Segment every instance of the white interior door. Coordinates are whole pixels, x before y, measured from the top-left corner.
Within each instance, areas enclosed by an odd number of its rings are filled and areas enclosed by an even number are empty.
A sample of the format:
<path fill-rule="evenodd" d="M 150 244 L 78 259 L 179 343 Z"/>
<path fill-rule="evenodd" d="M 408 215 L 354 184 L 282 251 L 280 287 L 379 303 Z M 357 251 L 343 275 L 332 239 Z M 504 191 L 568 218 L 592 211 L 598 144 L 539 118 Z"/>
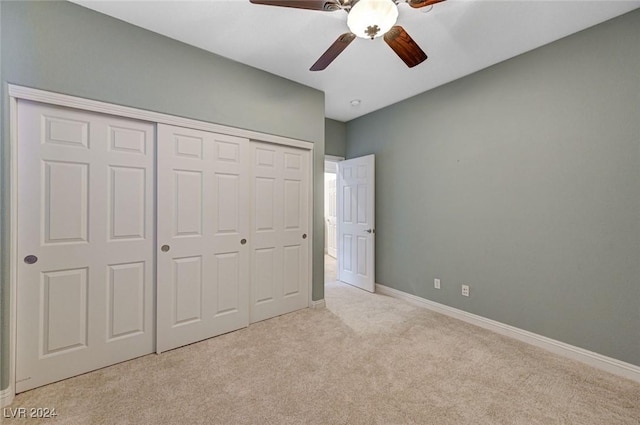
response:
<path fill-rule="evenodd" d="M 309 183 L 310 169 L 310 151 L 265 143 L 251 142 L 253 172 L 252 192 L 253 196 L 251 228 L 252 255 L 251 260 L 251 323 L 304 308 L 308 306 L 310 277 L 309 267 L 310 233 L 309 213 L 310 191 Z"/>
<path fill-rule="evenodd" d="M 337 204 L 338 212 L 338 241 L 340 245 L 338 251 L 338 276 L 341 281 L 361 288 L 371 292 L 375 291 L 375 190 L 375 177 L 374 154 L 362 157 L 338 162 Z"/>
<path fill-rule="evenodd" d="M 337 208 L 336 189 L 337 177 L 335 173 L 325 173 L 325 218 L 327 230 L 327 254 L 336 259 L 337 253 Z"/>
<path fill-rule="evenodd" d="M 18 105 L 18 227 L 16 391 L 19 392 L 152 352 L 154 347 L 153 268 L 154 243 L 153 194 L 155 143 L 153 124 L 19 100 Z"/>
<path fill-rule="evenodd" d="M 158 124 L 158 211 L 157 352 L 164 351 L 244 327 L 249 324 L 249 246 L 246 241 L 249 236 L 249 208 L 248 139 Z"/>

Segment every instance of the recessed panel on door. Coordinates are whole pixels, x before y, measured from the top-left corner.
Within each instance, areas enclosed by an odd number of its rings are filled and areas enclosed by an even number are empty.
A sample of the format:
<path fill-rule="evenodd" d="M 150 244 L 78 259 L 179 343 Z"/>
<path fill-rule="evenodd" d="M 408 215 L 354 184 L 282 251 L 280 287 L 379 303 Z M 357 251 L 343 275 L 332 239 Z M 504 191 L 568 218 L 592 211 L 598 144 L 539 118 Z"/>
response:
<path fill-rule="evenodd" d="M 357 252 L 356 256 L 357 260 L 357 274 L 361 276 L 367 276 L 367 261 L 368 257 L 367 252 L 368 241 L 366 236 L 358 236 L 357 241 Z"/>
<path fill-rule="evenodd" d="M 189 257 L 174 259 L 173 275 L 174 309 L 173 307 L 174 317 L 173 322 L 174 326 L 198 321 L 202 319 L 203 290 L 203 271 L 202 256 Z"/>
<path fill-rule="evenodd" d="M 302 220 L 301 213 L 302 182 L 295 180 L 284 180 L 284 227 L 289 230 L 300 229 L 301 221 Z"/>
<path fill-rule="evenodd" d="M 42 273 L 42 294 L 41 298 L 42 308 L 42 355 L 45 356 L 86 347 L 87 346 L 88 332 L 88 274 L 86 268 L 47 272 Z"/>
<path fill-rule="evenodd" d="M 263 145 L 260 147 L 256 147 L 254 152 L 255 158 L 254 162 L 256 166 L 263 167 L 273 169 L 275 166 L 276 148 Z"/>
<path fill-rule="evenodd" d="M 240 257 L 240 253 L 222 253 L 215 255 L 215 267 L 217 271 L 217 307 L 215 315 L 218 316 L 237 312 L 240 308 L 241 304 L 246 302 L 246 300 L 240 300 L 240 293 L 241 284 L 240 279 L 240 268 L 241 264 Z"/>
<path fill-rule="evenodd" d="M 342 248 L 341 252 L 344 254 L 342 265 L 342 269 L 348 272 L 353 272 L 353 267 L 352 265 L 354 257 L 352 254 L 353 250 L 353 236 L 350 234 L 343 234 L 342 239 Z"/>
<path fill-rule="evenodd" d="M 239 234 L 240 230 L 239 221 L 240 220 L 239 201 L 242 195 L 239 193 L 240 187 L 240 177 L 236 175 L 216 174 L 215 177 L 216 182 L 217 206 L 214 210 L 213 222 L 216 224 L 215 232 L 219 234 L 227 234 L 232 233 Z"/>
<path fill-rule="evenodd" d="M 146 172 L 145 168 L 112 166 L 108 168 L 110 172 L 109 181 L 109 204 L 108 208 L 109 214 L 109 235 L 112 240 L 139 239 L 145 239 L 146 222 L 147 218 L 146 209 Z"/>
<path fill-rule="evenodd" d="M 175 152 L 175 156 L 196 159 L 202 159 L 203 153 L 204 140 L 203 137 L 196 136 L 192 136 L 181 134 L 174 134 Z"/>
<path fill-rule="evenodd" d="M 367 201 L 368 191 L 366 185 L 359 184 L 361 185 L 357 185 L 357 189 L 356 216 L 356 220 L 358 224 L 367 225 L 368 221 L 367 213 L 367 209 L 368 199 Z"/>
<path fill-rule="evenodd" d="M 276 251 L 276 247 L 269 247 L 255 250 L 253 254 L 253 263 L 254 263 L 252 279 L 254 283 L 254 301 L 258 304 L 270 301 L 274 299 L 276 292 L 276 278 L 275 267 L 276 263 L 275 259 Z"/>
<path fill-rule="evenodd" d="M 303 153 L 284 152 L 284 165 L 285 169 L 298 171 L 301 170 L 302 164 L 302 159 Z"/>
<path fill-rule="evenodd" d="M 89 233 L 89 220 L 88 216 L 89 210 L 89 164 L 57 161 L 43 161 L 44 168 L 42 189 L 44 205 L 42 209 L 42 218 L 44 222 L 44 244 L 79 242 L 87 242 Z"/>
<path fill-rule="evenodd" d="M 353 223 L 353 216 L 352 203 L 353 199 L 352 194 L 352 187 L 347 185 L 342 187 L 342 197 L 343 201 L 341 211 L 341 218 L 344 223 Z"/>
<path fill-rule="evenodd" d="M 140 262 L 108 265 L 108 292 L 107 296 L 108 302 L 108 339 L 111 340 L 129 337 L 144 332 L 145 328 L 145 262 Z"/>
<path fill-rule="evenodd" d="M 240 157 L 241 147 L 238 143 L 215 140 L 215 154 L 218 161 L 224 161 L 237 164 L 240 164 Z"/>
<path fill-rule="evenodd" d="M 284 266 L 283 285 L 283 295 L 287 298 L 300 293 L 302 285 L 306 282 L 301 272 L 300 267 L 302 260 L 302 251 L 299 245 L 293 246 L 285 246 L 283 250 L 283 262 Z"/>
<path fill-rule="evenodd" d="M 254 181 L 254 216 L 255 228 L 258 232 L 271 231 L 275 230 L 276 223 L 275 219 L 276 209 L 276 201 L 275 197 L 276 193 L 276 181 L 274 178 L 262 177 L 256 177 Z"/>
<path fill-rule="evenodd" d="M 178 170 L 174 170 L 175 186 L 174 191 L 175 195 L 172 207 L 175 211 L 174 215 L 175 219 L 175 236 L 200 236 L 202 232 L 203 185 L 203 179 L 202 172 L 196 171 Z"/>
<path fill-rule="evenodd" d="M 89 121 L 78 120 L 69 118 L 64 118 L 43 114 L 42 119 L 44 123 L 44 143 L 57 144 L 72 147 L 85 149 L 89 148 Z"/>
<path fill-rule="evenodd" d="M 147 141 L 146 132 L 135 128 L 125 128 L 111 125 L 109 128 L 109 148 L 111 151 L 124 153 L 145 155 L 147 152 Z"/>

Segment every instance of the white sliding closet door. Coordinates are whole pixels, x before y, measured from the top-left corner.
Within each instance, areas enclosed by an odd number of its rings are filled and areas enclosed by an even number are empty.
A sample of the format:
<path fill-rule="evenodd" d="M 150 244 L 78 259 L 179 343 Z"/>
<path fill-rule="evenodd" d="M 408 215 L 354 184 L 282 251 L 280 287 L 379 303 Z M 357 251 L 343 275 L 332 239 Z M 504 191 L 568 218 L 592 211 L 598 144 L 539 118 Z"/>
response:
<path fill-rule="evenodd" d="M 158 124 L 158 173 L 157 330 L 157 351 L 161 352 L 247 326 L 249 322 L 249 246 L 247 242 L 249 235 L 249 143 L 247 139 Z"/>
<path fill-rule="evenodd" d="M 253 181 L 252 186 L 253 195 L 251 237 L 252 247 L 251 270 L 251 323 L 297 310 L 308 306 L 310 277 L 309 268 L 309 201 L 310 151 L 264 143 L 252 142 L 251 147 Z"/>
<path fill-rule="evenodd" d="M 154 347 L 153 269 L 154 241 L 153 196 L 154 162 L 154 124 L 19 100 L 18 105 L 18 163 L 17 218 L 18 230 L 16 391 L 20 392 L 152 352 Z"/>

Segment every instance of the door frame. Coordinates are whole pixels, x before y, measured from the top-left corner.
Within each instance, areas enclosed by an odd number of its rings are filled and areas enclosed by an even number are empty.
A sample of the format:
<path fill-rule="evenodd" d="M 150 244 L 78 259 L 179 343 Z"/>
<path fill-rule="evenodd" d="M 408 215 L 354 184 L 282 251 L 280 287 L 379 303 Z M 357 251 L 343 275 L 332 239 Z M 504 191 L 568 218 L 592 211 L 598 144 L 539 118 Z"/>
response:
<path fill-rule="evenodd" d="M 15 396 L 17 319 L 16 305 L 18 249 L 17 224 L 18 215 L 17 206 L 17 180 L 18 176 L 17 163 L 18 136 L 17 131 L 18 118 L 17 109 L 19 99 L 111 115 L 154 123 L 158 123 L 247 138 L 252 140 L 300 148 L 308 151 L 313 159 L 316 145 L 312 142 L 248 130 L 155 112 L 57 93 L 10 84 L 6 87 L 9 98 L 9 177 L 10 181 L 9 194 L 10 208 L 9 235 L 9 289 L 10 293 L 9 306 L 9 387 L 0 393 L 0 408 L 11 404 Z M 313 259 L 314 223 L 313 218 L 314 186 L 314 163 L 312 159 L 309 169 L 309 217 L 310 229 L 309 233 L 310 259 L 307 272 L 309 277 L 308 300 L 308 307 L 315 306 L 312 299 L 313 287 Z M 157 201 L 154 193 L 154 206 Z"/>
<path fill-rule="evenodd" d="M 330 172 L 337 173 L 337 167 L 335 164 L 344 160 L 345 160 L 345 157 L 339 156 L 329 155 L 325 155 L 325 172 Z M 334 165 L 331 165 L 326 163 L 330 163 Z"/>
<path fill-rule="evenodd" d="M 345 160 L 345 157 L 339 156 L 329 155 L 325 155 L 324 168 L 324 173 L 331 172 L 335 174 L 337 180 L 337 163 Z M 339 252 L 339 244 L 337 244 L 336 249 L 336 280 L 339 281 L 340 277 L 338 264 Z M 339 232 L 339 221 L 336 221 L 336 237 Z M 324 253 L 324 246 L 323 248 L 323 255 Z M 326 223 L 323 224 L 326 226 Z"/>

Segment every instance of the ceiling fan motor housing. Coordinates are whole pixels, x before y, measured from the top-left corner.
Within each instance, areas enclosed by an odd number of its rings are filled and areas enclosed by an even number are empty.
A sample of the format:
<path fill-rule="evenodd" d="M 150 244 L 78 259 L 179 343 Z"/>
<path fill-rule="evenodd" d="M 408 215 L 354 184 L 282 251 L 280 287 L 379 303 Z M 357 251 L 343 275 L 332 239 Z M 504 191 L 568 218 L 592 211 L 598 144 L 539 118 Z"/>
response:
<path fill-rule="evenodd" d="M 382 36 L 394 26 L 398 17 L 398 10 L 394 0 L 360 0 L 352 6 L 349 12 L 347 20 L 347 24 L 352 33 L 359 37 L 373 39 Z"/>

